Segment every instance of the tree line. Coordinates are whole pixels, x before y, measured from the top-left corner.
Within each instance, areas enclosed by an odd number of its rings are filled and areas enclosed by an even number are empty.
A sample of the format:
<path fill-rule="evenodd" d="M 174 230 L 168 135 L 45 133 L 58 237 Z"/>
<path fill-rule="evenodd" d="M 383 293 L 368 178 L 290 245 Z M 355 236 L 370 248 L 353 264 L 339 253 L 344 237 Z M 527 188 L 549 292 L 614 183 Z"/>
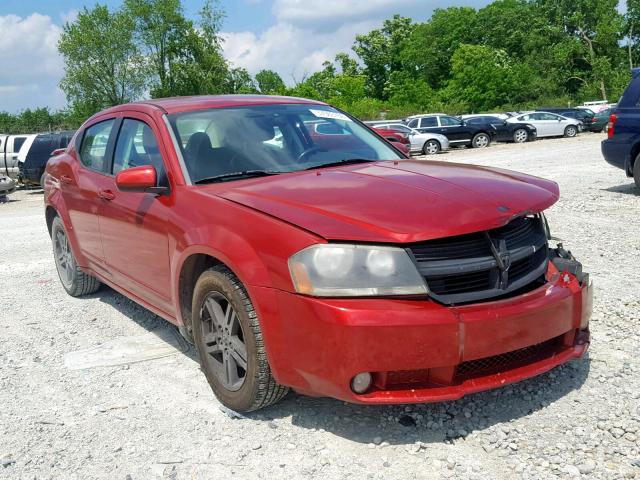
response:
<path fill-rule="evenodd" d="M 121 8 L 113 10 L 101 5 L 81 10 L 76 20 L 65 25 L 58 47 L 65 62 L 65 75 L 60 84 L 68 99 L 68 109 L 52 113 L 47 109 L 27 110 L 18 115 L 0 114 L 0 131 L 28 131 L 45 128 L 76 127 L 90 115 L 106 107 L 147 97 L 231 93 L 283 94 L 324 100 L 363 119 L 375 119 L 384 112 L 389 119 L 434 110 L 453 114 L 497 110 L 515 110 L 544 106 L 565 106 L 596 99 L 617 100 L 629 79 L 629 70 L 640 60 L 640 0 L 627 0 L 625 13 L 618 12 L 618 0 L 496 0 L 483 8 L 455 7 L 435 10 L 429 20 L 421 22 L 397 15 L 386 20 L 381 28 L 356 36 L 351 51 L 339 53 L 332 62 L 325 62 L 321 70 L 307 75 L 288 87 L 277 72 L 265 69 L 252 77 L 247 70 L 233 66 L 223 57 L 221 31 L 224 13 L 216 1 L 207 0 L 195 20 L 187 19 L 180 0 L 124 0 Z"/>

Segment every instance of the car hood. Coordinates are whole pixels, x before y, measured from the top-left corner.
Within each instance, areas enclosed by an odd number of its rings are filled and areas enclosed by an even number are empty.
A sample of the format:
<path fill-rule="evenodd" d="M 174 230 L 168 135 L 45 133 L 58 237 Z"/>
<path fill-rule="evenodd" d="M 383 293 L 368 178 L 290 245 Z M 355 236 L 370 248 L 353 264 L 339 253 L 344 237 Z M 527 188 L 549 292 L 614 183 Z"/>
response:
<path fill-rule="evenodd" d="M 373 163 L 298 172 L 270 177 L 235 182 L 220 189 L 221 185 L 203 187 L 204 191 L 259 211 L 314 233 L 328 240 L 341 240 L 392 243 L 405 243 L 456 235 L 498 227 L 505 224 L 515 216 L 543 211 L 558 199 L 559 191 L 556 182 L 505 170 L 450 163 L 405 160 Z"/>

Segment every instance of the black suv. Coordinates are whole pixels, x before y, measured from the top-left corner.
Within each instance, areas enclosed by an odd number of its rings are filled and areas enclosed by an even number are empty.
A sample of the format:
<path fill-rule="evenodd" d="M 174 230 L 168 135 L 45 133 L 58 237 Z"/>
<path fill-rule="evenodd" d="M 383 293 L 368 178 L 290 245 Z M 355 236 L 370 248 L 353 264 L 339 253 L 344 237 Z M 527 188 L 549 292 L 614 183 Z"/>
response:
<path fill-rule="evenodd" d="M 38 134 L 34 140 L 26 155 L 24 162 L 19 162 L 18 166 L 19 170 L 19 179 L 23 184 L 41 186 L 44 188 L 44 173 L 47 162 L 53 151 L 62 148 L 66 148 L 75 132 L 64 131 L 59 133 L 54 133 Z"/>
<path fill-rule="evenodd" d="M 480 127 L 482 126 L 493 127 L 495 130 L 495 140 L 502 142 L 510 142 L 523 143 L 529 141 L 535 140 L 537 136 L 537 130 L 533 125 L 526 123 L 512 123 L 495 116 L 485 116 L 473 116 L 469 117 L 465 116 L 463 120 L 466 124 Z"/>
<path fill-rule="evenodd" d="M 442 114 L 431 114 L 412 117 L 406 120 L 407 125 L 423 133 L 438 133 L 446 136 L 449 140 L 451 146 L 464 145 L 472 146 L 474 148 L 483 148 L 489 146 L 496 134 L 495 130 L 490 124 L 478 125 L 472 125 L 468 124 L 464 121 L 454 117 Z"/>
<path fill-rule="evenodd" d="M 543 108 L 535 110 L 540 111 L 555 113 L 565 117 L 577 119 L 582 122 L 585 130 L 596 132 L 601 132 L 603 128 L 595 123 L 595 113 L 589 109 L 577 108 L 564 108 L 555 107 L 551 108 Z"/>
<path fill-rule="evenodd" d="M 640 190 L 640 110 L 638 106 L 640 99 L 640 68 L 634 68 L 632 72 L 632 79 L 617 105 L 610 115 L 607 134 L 608 138 L 602 141 L 601 147 L 605 160 L 610 164 L 618 168 L 623 169 L 628 177 L 633 177 L 636 185 Z"/>

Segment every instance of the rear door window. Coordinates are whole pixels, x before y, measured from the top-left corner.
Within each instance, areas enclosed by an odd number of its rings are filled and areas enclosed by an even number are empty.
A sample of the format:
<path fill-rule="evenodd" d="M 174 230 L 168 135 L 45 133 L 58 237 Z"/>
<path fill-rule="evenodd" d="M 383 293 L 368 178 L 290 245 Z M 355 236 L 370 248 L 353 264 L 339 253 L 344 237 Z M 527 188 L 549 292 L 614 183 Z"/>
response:
<path fill-rule="evenodd" d="M 422 128 L 436 127 L 438 126 L 438 122 L 436 117 L 426 117 L 421 119 L 420 126 Z"/>
<path fill-rule="evenodd" d="M 110 136 L 116 119 L 110 119 L 91 126 L 87 128 L 84 134 L 80 150 L 80 158 L 83 165 L 93 170 L 106 173 L 107 165 L 107 149 Z"/>

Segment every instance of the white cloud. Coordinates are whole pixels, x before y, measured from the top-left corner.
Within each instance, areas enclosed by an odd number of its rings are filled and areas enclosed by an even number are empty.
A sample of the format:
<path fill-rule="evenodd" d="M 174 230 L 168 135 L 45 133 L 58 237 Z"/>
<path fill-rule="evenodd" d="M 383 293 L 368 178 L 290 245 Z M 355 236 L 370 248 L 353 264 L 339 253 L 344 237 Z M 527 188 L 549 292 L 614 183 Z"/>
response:
<path fill-rule="evenodd" d="M 323 61 L 332 60 L 339 51 L 349 51 L 356 33 L 365 32 L 376 26 L 375 22 L 366 21 L 344 25 L 331 32 L 315 32 L 295 26 L 286 22 L 279 22 L 260 34 L 249 32 L 225 33 L 224 52 L 226 57 L 235 66 L 245 67 L 252 75 L 263 69 L 269 69 L 277 71 L 286 83 L 293 84 L 295 80 L 299 81 L 306 74 L 310 74 L 322 68 Z"/>
<path fill-rule="evenodd" d="M 50 17 L 34 13 L 25 18 L 14 15 L 0 16 L 0 64 L 4 70 L 0 78 L 0 111 L 14 112 L 25 108 L 47 106 L 54 109 L 64 106 L 65 102 L 64 94 L 60 91 L 57 85 L 63 74 L 64 67 L 63 62 L 57 50 L 57 43 L 61 33 L 61 28 L 53 23 Z"/>
<path fill-rule="evenodd" d="M 332 31 L 352 21 L 358 21 L 388 18 L 395 13 L 402 12 L 410 13 L 414 8 L 424 10 L 425 3 L 436 3 L 420 0 L 324 0 L 320 8 L 317 3 L 306 0 L 275 0 L 271 10 L 278 21 L 288 23 L 314 31 Z"/>

